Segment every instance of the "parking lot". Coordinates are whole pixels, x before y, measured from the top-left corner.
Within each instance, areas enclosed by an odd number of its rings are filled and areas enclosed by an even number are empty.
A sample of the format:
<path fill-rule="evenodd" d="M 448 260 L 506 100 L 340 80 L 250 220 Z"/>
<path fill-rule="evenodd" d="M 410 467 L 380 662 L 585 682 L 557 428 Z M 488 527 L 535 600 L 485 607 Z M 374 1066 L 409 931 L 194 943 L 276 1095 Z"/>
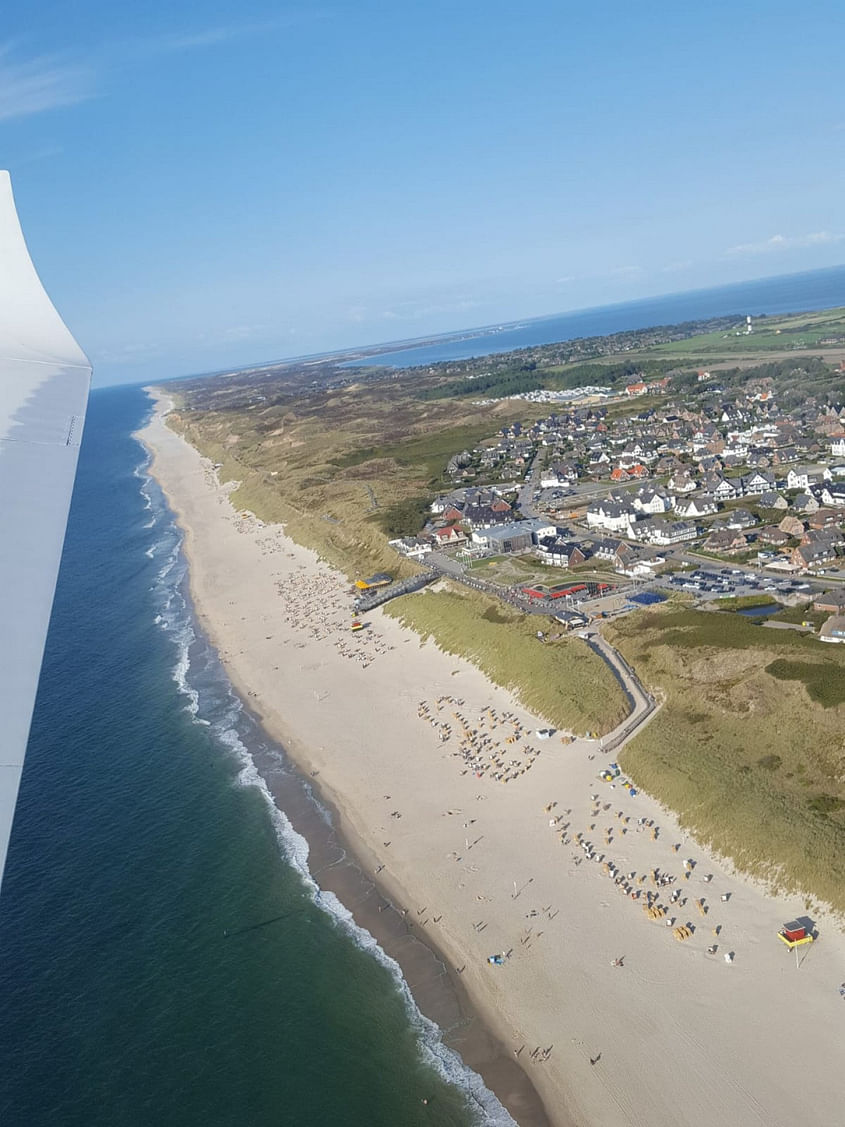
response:
<path fill-rule="evenodd" d="M 675 589 L 688 591 L 703 599 L 715 599 L 723 597 L 738 597 L 758 595 L 770 596 L 785 601 L 795 601 L 811 597 L 813 587 L 804 577 L 781 577 L 762 573 L 758 575 L 741 569 L 728 567 L 714 568 L 699 568 L 693 571 L 663 576 L 662 580 Z"/>

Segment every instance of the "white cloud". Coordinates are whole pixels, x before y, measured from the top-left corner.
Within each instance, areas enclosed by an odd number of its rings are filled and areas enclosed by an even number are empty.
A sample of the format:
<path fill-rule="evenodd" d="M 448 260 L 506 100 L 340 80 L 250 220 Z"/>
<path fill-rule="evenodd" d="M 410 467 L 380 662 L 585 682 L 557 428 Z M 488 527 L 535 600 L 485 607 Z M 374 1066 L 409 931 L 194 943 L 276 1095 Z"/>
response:
<path fill-rule="evenodd" d="M 59 56 L 43 55 L 23 60 L 13 57 L 11 44 L 0 45 L 0 121 L 15 119 L 78 103 L 94 96 L 94 72 L 86 66 L 63 59 Z"/>
<path fill-rule="evenodd" d="M 607 277 L 619 277 L 623 278 L 634 277 L 638 277 L 644 273 L 642 267 L 635 265 L 626 265 L 613 268 L 607 271 Z"/>
<path fill-rule="evenodd" d="M 835 244 L 845 239 L 845 234 L 838 234 L 825 231 L 821 231 L 799 236 L 786 236 L 777 234 L 759 242 L 742 244 L 730 248 L 725 252 L 725 256 L 751 256 L 788 250 Z"/>
<path fill-rule="evenodd" d="M 285 30 L 303 23 L 323 18 L 324 13 L 318 9 L 312 8 L 310 10 L 292 11 L 267 20 L 215 26 L 202 29 L 168 33 L 153 37 L 143 43 L 146 48 L 153 51 L 170 52 L 187 51 L 217 46 L 241 39 L 252 38 L 268 35 Z"/>
<path fill-rule="evenodd" d="M 664 265 L 659 270 L 663 273 L 674 273 L 686 271 L 694 267 L 695 263 L 691 258 L 685 260 L 681 260 Z"/>

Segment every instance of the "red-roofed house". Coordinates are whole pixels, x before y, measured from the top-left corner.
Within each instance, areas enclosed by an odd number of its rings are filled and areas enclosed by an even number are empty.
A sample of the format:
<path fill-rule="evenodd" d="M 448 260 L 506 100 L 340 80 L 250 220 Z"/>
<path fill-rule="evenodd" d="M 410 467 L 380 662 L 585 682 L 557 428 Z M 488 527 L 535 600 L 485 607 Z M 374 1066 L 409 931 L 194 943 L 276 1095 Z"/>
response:
<path fill-rule="evenodd" d="M 466 536 L 462 529 L 453 524 L 448 527 L 434 530 L 434 537 L 439 546 L 443 546 L 462 542 L 466 540 Z"/>

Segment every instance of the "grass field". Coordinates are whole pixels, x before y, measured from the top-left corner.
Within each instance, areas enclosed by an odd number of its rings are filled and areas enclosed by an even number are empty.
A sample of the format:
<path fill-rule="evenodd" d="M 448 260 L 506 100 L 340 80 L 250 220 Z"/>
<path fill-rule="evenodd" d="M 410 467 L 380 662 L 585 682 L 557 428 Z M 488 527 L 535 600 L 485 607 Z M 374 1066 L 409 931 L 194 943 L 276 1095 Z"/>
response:
<path fill-rule="evenodd" d="M 444 590 L 430 590 L 387 603 L 385 610 L 424 637 L 431 636 L 444 651 L 468 658 L 496 683 L 512 690 L 526 706 L 559 728 L 581 734 L 592 731 L 603 735 L 627 715 L 627 703 L 611 670 L 582 641 L 568 638 L 546 644 L 537 640 L 536 629 L 545 627 L 545 620 L 520 613 L 483 594 L 450 587 Z"/>
<path fill-rule="evenodd" d="M 801 314 L 788 317 L 771 317 L 753 321 L 753 332 L 746 335 L 742 321 L 734 331 L 720 331 L 702 334 L 656 346 L 650 350 L 649 355 L 688 358 L 715 356 L 721 358 L 775 351 L 783 352 L 793 349 L 816 349 L 837 341 L 840 347 L 845 343 L 845 309 L 833 309 L 817 313 Z"/>
<path fill-rule="evenodd" d="M 665 706 L 642 734 L 625 747 L 620 762 L 639 785 L 677 812 L 683 824 L 721 854 L 733 858 L 740 868 L 783 889 L 801 891 L 845 910 L 845 751 L 842 736 L 845 725 L 845 655 L 795 631 L 770 631 L 739 615 L 709 613 L 669 606 L 642 612 L 617 621 L 606 632 L 649 685 L 665 693 Z"/>

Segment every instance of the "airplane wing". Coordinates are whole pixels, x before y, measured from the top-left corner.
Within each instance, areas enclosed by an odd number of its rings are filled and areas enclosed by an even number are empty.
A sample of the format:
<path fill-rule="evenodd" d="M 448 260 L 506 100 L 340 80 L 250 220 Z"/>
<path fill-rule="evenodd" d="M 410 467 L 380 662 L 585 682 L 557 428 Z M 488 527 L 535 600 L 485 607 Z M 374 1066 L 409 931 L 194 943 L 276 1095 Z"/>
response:
<path fill-rule="evenodd" d="M 0 171 L 0 523 L 0 717 L 0 880 L 4 868 L 61 555 L 91 377 L 91 365 L 64 324 L 44 290 L 31 261 L 18 220 L 8 172 Z"/>

